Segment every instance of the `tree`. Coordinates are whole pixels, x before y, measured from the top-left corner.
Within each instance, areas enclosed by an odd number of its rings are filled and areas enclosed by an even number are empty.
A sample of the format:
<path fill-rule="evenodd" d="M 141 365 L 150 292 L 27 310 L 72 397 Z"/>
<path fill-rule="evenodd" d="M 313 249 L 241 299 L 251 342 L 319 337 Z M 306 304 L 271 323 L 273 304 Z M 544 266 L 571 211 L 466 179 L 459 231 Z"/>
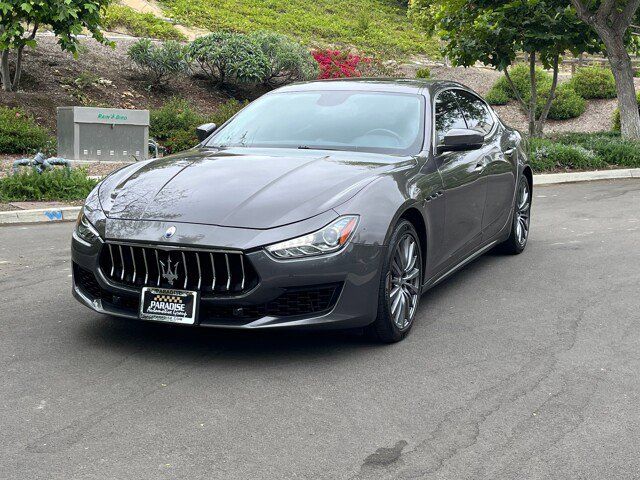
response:
<path fill-rule="evenodd" d="M 640 0 L 570 0 L 577 11 L 578 17 L 595 30 L 604 44 L 615 80 L 620 114 L 622 136 L 626 138 L 640 139 L 640 118 L 636 98 L 631 60 L 626 47 L 630 37 L 628 29 L 640 5 Z"/>
<path fill-rule="evenodd" d="M 592 29 L 578 20 L 575 10 L 564 0 L 412 0 L 410 4 L 410 15 L 426 29 L 438 33 L 445 42 L 444 52 L 454 64 L 467 67 L 479 62 L 494 67 L 504 73 L 518 101 L 527 113 L 529 120 L 529 133 L 533 136 L 541 136 L 556 91 L 560 56 L 567 51 L 578 53 L 588 52 L 593 53 L 601 50 L 601 45 Z M 508 70 L 520 52 L 524 52 L 528 58 L 531 88 L 529 98 L 523 98 L 513 83 Z M 536 116 L 536 108 L 539 101 L 536 77 L 536 61 L 541 62 L 545 68 L 553 69 L 553 79 L 540 113 Z"/>
<path fill-rule="evenodd" d="M 61 48 L 76 54 L 77 44 L 77 36 L 87 30 L 97 41 L 106 42 L 100 30 L 101 12 L 111 0 L 0 0 L 0 77 L 4 91 L 15 91 L 19 86 L 22 70 L 22 59 L 24 47 L 36 47 L 36 34 L 39 28 L 46 25 L 55 35 Z M 12 76 L 10 57 L 13 51 L 14 56 Z"/>

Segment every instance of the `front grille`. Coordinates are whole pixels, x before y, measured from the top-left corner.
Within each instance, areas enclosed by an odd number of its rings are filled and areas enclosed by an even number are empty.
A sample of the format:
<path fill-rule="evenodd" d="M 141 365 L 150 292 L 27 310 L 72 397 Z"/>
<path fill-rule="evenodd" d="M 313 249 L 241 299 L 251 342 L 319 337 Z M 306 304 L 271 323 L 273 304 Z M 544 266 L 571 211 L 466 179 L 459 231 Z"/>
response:
<path fill-rule="evenodd" d="M 134 287 L 151 287 L 174 288 L 199 291 L 204 295 L 236 295 L 253 289 L 258 283 L 258 275 L 246 257 L 240 252 L 228 252 L 180 249 L 167 249 L 129 244 L 106 243 L 102 248 L 99 261 L 102 272 L 113 283 Z"/>
<path fill-rule="evenodd" d="M 73 268 L 74 279 L 76 284 L 81 291 L 93 299 L 97 299 L 101 297 L 102 291 L 94 275 L 89 271 L 80 267 L 74 263 Z"/>
<path fill-rule="evenodd" d="M 314 286 L 291 288 L 274 300 L 265 304 L 249 306 L 233 305 L 219 305 L 202 303 L 200 315 L 201 320 L 230 319 L 236 319 L 251 320 L 267 316 L 278 317 L 285 317 L 300 316 L 325 313 L 335 305 L 341 290 L 342 284 L 327 284 Z"/>

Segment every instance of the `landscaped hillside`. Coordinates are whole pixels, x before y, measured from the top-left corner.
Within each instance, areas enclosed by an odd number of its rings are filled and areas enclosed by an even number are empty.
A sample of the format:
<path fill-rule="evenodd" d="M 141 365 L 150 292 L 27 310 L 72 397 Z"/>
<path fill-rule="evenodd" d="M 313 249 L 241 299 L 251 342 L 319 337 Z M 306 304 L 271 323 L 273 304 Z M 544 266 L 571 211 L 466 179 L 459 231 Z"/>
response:
<path fill-rule="evenodd" d="M 414 54 L 425 53 L 433 57 L 438 55 L 437 42 L 414 26 L 407 17 L 407 12 L 399 0 L 189 0 L 165 0 L 161 2 L 168 16 L 183 24 L 200 27 L 212 31 L 222 29 L 247 32 L 264 29 L 296 36 L 311 45 L 329 45 L 352 46 L 370 54 Z"/>

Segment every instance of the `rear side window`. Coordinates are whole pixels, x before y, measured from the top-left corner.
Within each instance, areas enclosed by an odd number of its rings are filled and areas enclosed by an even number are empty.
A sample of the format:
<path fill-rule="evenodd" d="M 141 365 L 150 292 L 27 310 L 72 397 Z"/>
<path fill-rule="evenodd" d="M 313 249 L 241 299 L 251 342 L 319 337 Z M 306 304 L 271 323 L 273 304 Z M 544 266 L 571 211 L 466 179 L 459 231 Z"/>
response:
<path fill-rule="evenodd" d="M 458 128 L 463 129 L 467 128 L 467 125 L 459 107 L 455 94 L 451 90 L 447 90 L 440 93 L 437 97 L 435 107 L 435 119 L 436 145 L 441 144 L 444 137 L 449 130 Z"/>
<path fill-rule="evenodd" d="M 465 117 L 469 129 L 474 129 L 486 135 L 493 129 L 494 119 L 487 106 L 481 99 L 469 92 L 458 90 L 455 93 L 459 105 Z"/>

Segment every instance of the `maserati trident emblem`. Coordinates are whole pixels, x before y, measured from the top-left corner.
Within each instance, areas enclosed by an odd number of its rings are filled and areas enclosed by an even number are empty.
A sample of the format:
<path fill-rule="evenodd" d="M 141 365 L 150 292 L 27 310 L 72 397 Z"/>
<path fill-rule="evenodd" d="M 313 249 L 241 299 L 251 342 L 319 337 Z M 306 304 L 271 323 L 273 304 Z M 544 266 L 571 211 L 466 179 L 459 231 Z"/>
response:
<path fill-rule="evenodd" d="M 175 233 L 176 231 L 176 227 L 174 226 L 170 226 L 166 231 L 164 235 L 164 238 L 168 239 L 172 237 Z"/>
<path fill-rule="evenodd" d="M 162 278 L 166 279 L 170 286 L 173 286 L 174 281 L 178 278 L 177 272 L 177 268 L 180 262 L 175 263 L 172 270 L 171 262 L 171 258 L 169 256 L 168 261 L 168 265 L 161 261 L 160 262 L 162 269 Z"/>

